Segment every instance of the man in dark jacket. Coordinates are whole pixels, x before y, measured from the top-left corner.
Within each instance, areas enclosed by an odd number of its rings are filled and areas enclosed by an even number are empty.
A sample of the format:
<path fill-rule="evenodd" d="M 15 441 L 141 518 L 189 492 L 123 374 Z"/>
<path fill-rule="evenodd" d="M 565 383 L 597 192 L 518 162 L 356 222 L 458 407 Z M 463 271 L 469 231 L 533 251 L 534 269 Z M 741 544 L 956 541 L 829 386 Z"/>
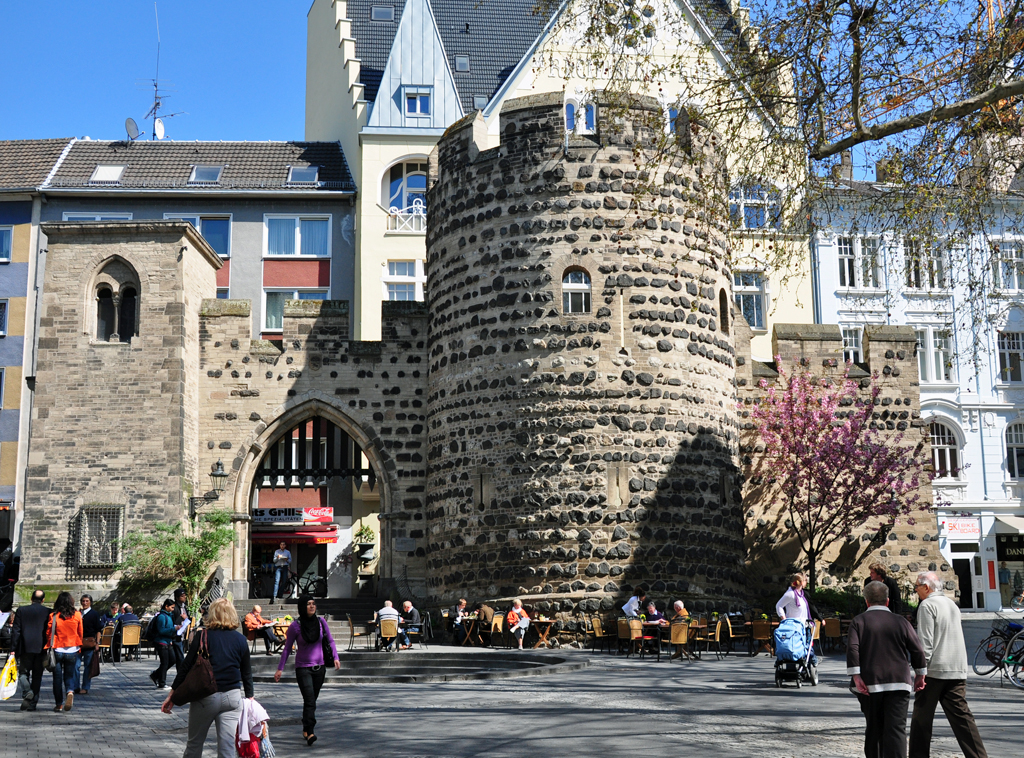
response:
<path fill-rule="evenodd" d="M 51 609 L 42 605 L 45 595 L 40 589 L 33 592 L 31 605 L 19 607 L 15 615 L 12 633 L 12 647 L 22 675 L 23 701 L 20 709 L 32 711 L 36 710 L 39 697 L 44 665 L 44 639 L 46 625 Z"/>
<path fill-rule="evenodd" d="M 878 562 L 869 565 L 869 577 L 865 579 L 865 585 L 872 581 L 881 582 L 887 587 L 889 595 L 889 610 L 896 615 L 902 615 L 904 611 L 902 599 L 902 595 L 894 578 L 888 576 L 886 567 Z"/>
<path fill-rule="evenodd" d="M 160 611 L 151 623 L 152 627 L 150 640 L 154 645 L 159 661 L 159 667 L 149 675 L 157 689 L 164 689 L 166 685 L 166 675 L 168 668 L 176 662 L 173 647 L 177 637 L 172 618 L 172 613 L 175 605 L 173 600 L 167 598 L 164 602 Z"/>
<path fill-rule="evenodd" d="M 88 694 L 91 686 L 90 670 L 95 650 L 95 643 L 99 641 L 103 626 L 99 611 L 93 607 L 92 597 L 87 594 L 80 598 L 83 629 L 83 640 L 93 639 L 92 648 L 86 649 L 87 643 L 83 644 L 81 651 L 81 658 L 82 672 L 76 671 L 74 686 L 75 694 Z"/>
<path fill-rule="evenodd" d="M 905 758 L 907 751 L 906 721 L 911 693 L 924 689 L 927 670 L 923 648 L 909 621 L 890 612 L 888 608 L 888 588 L 882 582 L 870 582 L 863 590 L 868 609 L 852 621 L 848 635 L 847 655 L 848 673 L 852 676 L 862 711 L 866 717 L 865 758 Z M 912 674 L 908 659 L 914 670 Z"/>
<path fill-rule="evenodd" d="M 414 608 L 411 601 L 406 600 L 403 604 L 402 619 L 402 623 L 399 632 L 400 649 L 408 649 L 412 646 L 407 632 L 412 631 L 417 634 L 422 634 L 422 621 L 421 616 L 418 610 Z"/>

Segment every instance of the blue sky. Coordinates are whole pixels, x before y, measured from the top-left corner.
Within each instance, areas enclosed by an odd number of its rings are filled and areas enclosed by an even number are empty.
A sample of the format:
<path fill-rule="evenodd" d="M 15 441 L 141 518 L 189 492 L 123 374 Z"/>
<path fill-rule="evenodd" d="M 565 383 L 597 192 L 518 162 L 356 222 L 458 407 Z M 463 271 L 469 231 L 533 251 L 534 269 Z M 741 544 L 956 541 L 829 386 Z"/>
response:
<path fill-rule="evenodd" d="M 156 25 L 152 0 L 88 0 L 84 2 L 57 2 L 53 0 L 0 0 L 3 57 L 0 69 L 0 139 L 63 137 L 124 138 L 124 118 L 131 116 L 148 135 L 152 125 L 143 121 L 152 103 L 156 58 Z M 187 111 L 166 121 L 167 137 L 179 140 L 279 140 L 304 138 L 306 14 L 313 0 L 161 0 L 158 4 L 161 40 L 160 79 L 171 95 L 165 102 L 165 112 Z"/>

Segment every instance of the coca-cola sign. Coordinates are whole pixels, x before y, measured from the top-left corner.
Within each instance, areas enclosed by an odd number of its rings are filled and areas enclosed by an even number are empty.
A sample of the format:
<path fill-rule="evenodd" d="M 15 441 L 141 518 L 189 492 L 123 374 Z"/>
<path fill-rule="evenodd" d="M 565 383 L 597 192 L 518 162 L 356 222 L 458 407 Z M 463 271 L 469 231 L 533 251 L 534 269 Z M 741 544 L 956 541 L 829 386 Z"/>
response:
<path fill-rule="evenodd" d="M 263 524 L 331 523 L 333 519 L 333 507 L 304 507 L 302 508 L 257 508 L 253 510 L 253 524 Z"/>

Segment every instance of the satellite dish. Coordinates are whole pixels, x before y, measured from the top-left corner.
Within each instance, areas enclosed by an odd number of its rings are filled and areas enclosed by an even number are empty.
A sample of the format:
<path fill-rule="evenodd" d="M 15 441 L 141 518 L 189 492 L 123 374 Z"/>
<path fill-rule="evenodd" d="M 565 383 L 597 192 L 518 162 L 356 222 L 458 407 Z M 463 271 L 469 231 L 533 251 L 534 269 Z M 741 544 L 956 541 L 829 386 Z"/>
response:
<path fill-rule="evenodd" d="M 158 140 L 163 139 L 165 135 L 165 130 L 163 120 L 158 118 L 154 122 L 154 134 Z"/>
<path fill-rule="evenodd" d="M 125 122 L 125 126 L 127 134 L 130 140 L 136 140 L 139 136 L 140 133 L 135 120 L 129 117 Z"/>

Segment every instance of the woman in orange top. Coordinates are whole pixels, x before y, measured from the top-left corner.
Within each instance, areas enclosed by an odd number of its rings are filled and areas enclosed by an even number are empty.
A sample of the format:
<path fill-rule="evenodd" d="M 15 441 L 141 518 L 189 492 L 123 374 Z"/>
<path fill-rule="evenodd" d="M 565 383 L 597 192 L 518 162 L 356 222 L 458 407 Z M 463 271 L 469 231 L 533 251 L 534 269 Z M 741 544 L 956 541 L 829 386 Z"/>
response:
<path fill-rule="evenodd" d="M 56 702 L 55 712 L 72 711 L 75 673 L 78 667 L 81 647 L 83 640 L 83 626 L 81 614 L 75 609 L 73 598 L 69 592 L 61 592 L 57 599 L 47 625 L 45 636 L 45 648 L 49 649 L 52 645 L 55 652 L 56 666 L 53 672 L 53 689 Z"/>

